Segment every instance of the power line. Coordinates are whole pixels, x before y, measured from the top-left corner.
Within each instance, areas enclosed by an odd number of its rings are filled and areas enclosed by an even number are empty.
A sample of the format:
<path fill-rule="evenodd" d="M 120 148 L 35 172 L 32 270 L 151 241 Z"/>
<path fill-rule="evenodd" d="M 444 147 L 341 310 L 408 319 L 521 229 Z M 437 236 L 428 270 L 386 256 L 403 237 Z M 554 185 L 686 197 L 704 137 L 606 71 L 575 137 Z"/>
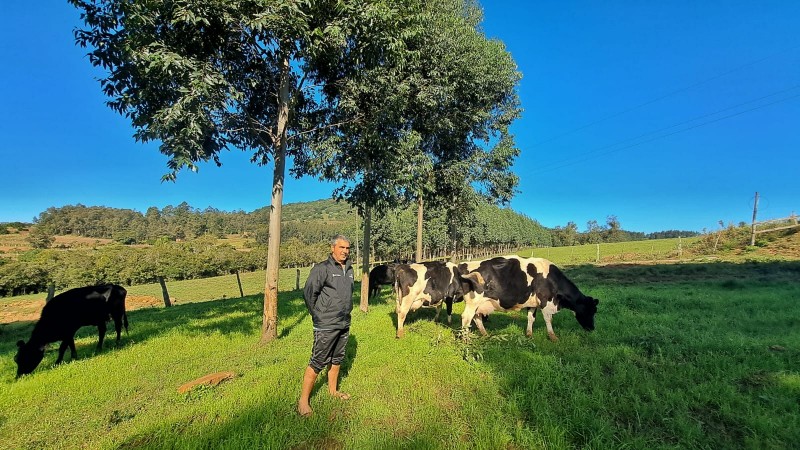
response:
<path fill-rule="evenodd" d="M 681 93 L 706 83 L 723 77 L 732 73 L 772 58 L 795 49 L 800 48 L 800 44 L 748 63 L 736 67 L 730 70 L 679 89 L 670 92 L 664 95 L 629 108 L 622 111 L 591 122 L 539 142 L 535 143 L 530 147 L 535 147 L 543 144 L 548 143 L 565 136 L 585 129 L 602 122 L 615 118 L 674 95 Z"/>
<path fill-rule="evenodd" d="M 590 155 L 599 151 L 615 147 L 622 144 L 640 139 L 654 134 L 663 132 L 676 127 L 684 125 L 734 109 L 791 91 L 800 88 L 800 85 L 794 85 L 794 86 L 753 99 L 724 108 L 710 113 L 699 116 L 662 128 L 641 134 L 637 136 L 630 138 L 586 152 L 580 155 L 573 155 L 571 159 Z M 568 161 L 566 160 L 558 161 L 543 165 L 536 170 L 547 170 L 550 166 L 559 165 Z"/>
<path fill-rule="evenodd" d="M 627 146 L 612 150 L 579 160 L 562 164 L 541 170 L 533 170 L 532 174 L 542 173 L 547 171 L 561 168 L 587 161 L 593 159 L 643 144 L 651 142 L 683 132 L 707 125 L 726 119 L 737 116 L 769 106 L 796 98 L 800 97 L 800 93 L 795 95 L 778 100 L 742 111 L 725 116 L 666 134 L 654 137 L 654 138 L 632 144 Z M 675 126 L 666 128 L 673 128 Z"/>

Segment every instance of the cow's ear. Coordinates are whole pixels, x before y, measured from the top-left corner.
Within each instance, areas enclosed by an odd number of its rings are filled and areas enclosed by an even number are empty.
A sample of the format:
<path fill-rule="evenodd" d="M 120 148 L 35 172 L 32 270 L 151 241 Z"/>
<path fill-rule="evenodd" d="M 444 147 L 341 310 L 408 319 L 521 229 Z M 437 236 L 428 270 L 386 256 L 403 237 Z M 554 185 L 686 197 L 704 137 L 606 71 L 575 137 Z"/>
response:
<path fill-rule="evenodd" d="M 599 304 L 599 300 L 595 298 L 591 299 L 593 300 L 595 306 L 597 306 Z"/>
<path fill-rule="evenodd" d="M 481 294 L 484 292 L 486 283 L 484 279 L 479 272 L 473 272 L 463 277 L 463 278 L 469 282 L 472 291 L 473 289 L 476 293 Z"/>
<path fill-rule="evenodd" d="M 25 343 L 23 340 L 19 340 L 18 342 L 17 340 L 17 346 L 21 348 L 22 347 L 26 344 Z"/>

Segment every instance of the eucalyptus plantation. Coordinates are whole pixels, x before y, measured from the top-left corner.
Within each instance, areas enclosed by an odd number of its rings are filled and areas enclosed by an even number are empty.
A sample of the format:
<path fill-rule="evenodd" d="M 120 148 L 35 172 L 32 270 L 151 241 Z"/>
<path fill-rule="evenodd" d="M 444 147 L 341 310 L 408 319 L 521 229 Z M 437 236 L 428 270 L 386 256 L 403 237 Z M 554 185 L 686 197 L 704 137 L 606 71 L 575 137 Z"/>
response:
<path fill-rule="evenodd" d="M 403 3 L 376 0 L 306 1 L 297 0 L 232 2 L 223 0 L 203 0 L 196 2 L 152 2 L 141 0 L 68 0 L 81 11 L 87 28 L 75 31 L 76 43 L 89 49 L 89 62 L 108 71 L 100 82 L 111 109 L 131 119 L 137 141 L 160 141 L 159 150 L 170 158 L 167 165 L 170 170 L 163 178 L 174 181 L 181 169 L 197 170 L 199 162 L 211 160 L 220 165 L 220 151 L 232 148 L 252 152 L 251 160 L 260 165 L 274 162 L 262 336 L 262 342 L 277 338 L 277 301 L 281 213 L 287 156 L 303 160 L 311 142 L 336 144 L 338 127 L 363 119 L 343 109 L 343 87 L 358 84 L 362 74 L 392 58 L 393 53 L 404 51 L 396 32 L 406 16 Z M 306 172 L 299 164 L 293 172 L 298 178 Z"/>
<path fill-rule="evenodd" d="M 372 213 L 382 218 L 390 208 L 416 200 L 418 207 L 417 259 L 421 258 L 421 221 L 425 202 L 438 206 L 457 205 L 448 215 L 451 223 L 465 216 L 456 214 L 473 209 L 479 193 L 493 201 L 506 202 L 512 195 L 518 179 L 509 170 L 518 152 L 508 129 L 511 123 L 520 114 L 515 89 L 520 76 L 510 55 L 500 42 L 488 40 L 479 27 L 483 14 L 476 2 L 460 0 L 435 0 L 408 4 L 398 25 L 399 44 L 404 48 L 384 64 L 364 69 L 341 85 L 341 108 L 337 109 L 339 128 L 329 131 L 335 138 L 317 132 L 316 153 L 303 161 L 304 171 L 341 184 L 334 195 L 354 205 L 364 217 L 364 246 L 369 249 Z M 369 252 L 364 251 L 362 263 L 361 310 L 367 311 Z"/>

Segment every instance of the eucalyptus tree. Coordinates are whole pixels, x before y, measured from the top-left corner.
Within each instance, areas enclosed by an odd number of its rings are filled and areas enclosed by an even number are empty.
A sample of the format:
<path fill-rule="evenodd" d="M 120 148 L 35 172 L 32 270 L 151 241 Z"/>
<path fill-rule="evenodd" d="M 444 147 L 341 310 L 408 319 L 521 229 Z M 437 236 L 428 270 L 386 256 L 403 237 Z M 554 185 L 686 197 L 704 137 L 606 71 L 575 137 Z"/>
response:
<path fill-rule="evenodd" d="M 339 114 L 341 86 L 354 74 L 380 63 L 397 48 L 395 34 L 397 19 L 393 1 L 385 0 L 251 0 L 247 1 L 207 0 L 165 2 L 140 0 L 68 0 L 80 10 L 87 28 L 75 32 L 77 44 L 90 48 L 89 61 L 108 72 L 100 81 L 102 90 L 109 97 L 108 106 L 131 120 L 137 141 L 160 141 L 159 150 L 168 157 L 169 172 L 162 179 L 174 181 L 181 169 L 197 170 L 201 162 L 221 163 L 220 152 L 233 148 L 252 152 L 251 161 L 263 165 L 274 162 L 271 201 L 262 342 L 277 338 L 277 299 L 281 212 L 287 158 L 300 157 L 308 150 L 308 136 L 319 136 L 314 132 L 337 125 L 332 120 L 345 122 L 359 119 L 355 116 Z"/>
<path fill-rule="evenodd" d="M 482 12 L 476 3 L 462 0 L 438 0 L 436 9 L 450 13 L 435 16 L 438 32 L 430 35 L 423 48 L 426 59 L 419 68 L 432 67 L 427 85 L 433 87 L 427 96 L 421 96 L 415 104 L 414 127 L 423 137 L 420 148 L 431 158 L 431 166 L 422 165 L 417 167 L 414 189 L 418 205 L 418 234 L 422 233 L 423 197 L 430 207 L 445 208 L 454 253 L 459 239 L 460 224 L 472 218 L 480 197 L 493 202 L 508 203 L 519 179 L 509 170 L 518 152 L 508 126 L 520 115 L 519 104 L 515 89 L 520 77 L 513 60 L 501 42 L 487 39 L 480 29 Z"/>
<path fill-rule="evenodd" d="M 364 217 L 364 246 L 369 247 L 371 213 L 383 214 L 388 207 L 416 200 L 421 215 L 423 198 L 428 198 L 434 205 L 457 204 L 472 201 L 474 189 L 498 201 L 506 201 L 513 193 L 517 180 L 509 168 L 518 152 L 507 129 L 520 112 L 515 87 L 520 77 L 512 58 L 500 42 L 487 39 L 480 29 L 481 11 L 475 2 L 460 0 L 432 0 L 421 2 L 408 1 L 404 10 L 406 17 L 398 25 L 405 51 L 391 63 L 362 72 L 342 89 L 342 113 L 362 118 L 336 128 L 336 139 L 327 139 L 328 145 L 314 146 L 319 151 L 303 162 L 306 170 L 324 179 L 342 182 L 333 195 L 354 205 Z M 368 280 L 369 255 L 366 251 L 362 260 L 362 280 Z M 361 309 L 367 311 L 367 283 L 362 282 Z"/>

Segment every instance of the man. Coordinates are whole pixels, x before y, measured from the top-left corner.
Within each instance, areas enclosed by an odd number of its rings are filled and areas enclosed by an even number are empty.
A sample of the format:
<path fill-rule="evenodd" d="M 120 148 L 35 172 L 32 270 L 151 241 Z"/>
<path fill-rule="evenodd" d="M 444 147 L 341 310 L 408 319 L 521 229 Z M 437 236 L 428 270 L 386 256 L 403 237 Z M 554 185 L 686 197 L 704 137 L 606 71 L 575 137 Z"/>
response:
<path fill-rule="evenodd" d="M 352 266 L 349 260 L 350 241 L 342 235 L 338 235 L 331 240 L 331 254 L 329 258 L 313 267 L 305 284 L 304 297 L 307 308 L 312 317 L 314 338 L 310 362 L 304 373 L 300 397 L 297 408 L 300 415 L 305 417 L 312 414 L 309 400 L 312 389 L 319 373 L 327 365 L 328 386 L 330 395 L 343 400 L 350 399 L 349 395 L 338 390 L 338 378 L 341 364 L 344 358 L 351 320 L 351 311 L 353 307 L 352 294 L 354 279 Z"/>

